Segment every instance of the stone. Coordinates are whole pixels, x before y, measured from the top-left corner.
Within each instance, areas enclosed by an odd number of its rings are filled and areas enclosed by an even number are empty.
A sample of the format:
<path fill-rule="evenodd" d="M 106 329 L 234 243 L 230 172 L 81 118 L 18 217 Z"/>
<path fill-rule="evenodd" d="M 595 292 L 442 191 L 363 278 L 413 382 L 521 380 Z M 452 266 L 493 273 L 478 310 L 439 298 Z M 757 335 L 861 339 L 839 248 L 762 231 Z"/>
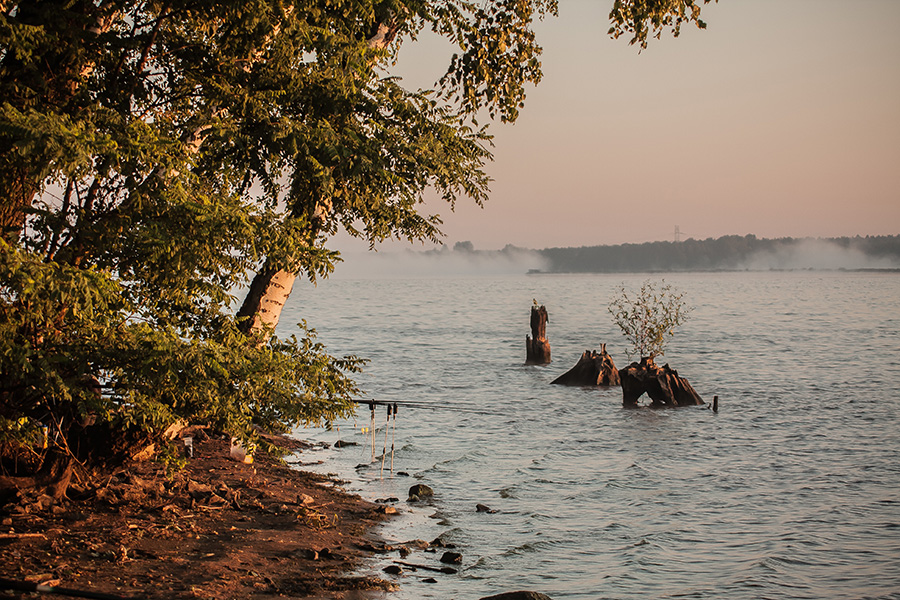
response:
<path fill-rule="evenodd" d="M 515 591 L 511 592 L 507 592 L 482 598 L 479 600 L 553 600 L 548 596 L 539 592 L 527 591 Z"/>
<path fill-rule="evenodd" d="M 462 554 L 455 552 L 446 552 L 440 557 L 440 562 L 447 564 L 462 564 Z"/>
<path fill-rule="evenodd" d="M 430 544 L 430 547 L 435 548 L 449 548 L 447 549 L 455 548 L 454 544 L 447 542 L 440 537 L 433 540 Z"/>
<path fill-rule="evenodd" d="M 398 575 L 403 573 L 403 568 L 398 565 L 390 565 L 383 568 L 383 572 L 394 575 Z"/>
<path fill-rule="evenodd" d="M 416 501 L 428 498 L 433 497 L 434 493 L 433 489 L 426 485 L 422 484 L 417 484 L 409 487 L 409 501 Z"/>
<path fill-rule="evenodd" d="M 212 488 L 208 485 L 191 480 L 189 480 L 187 486 L 187 491 L 190 496 L 195 499 L 198 500 L 208 497 L 213 494 Z"/>

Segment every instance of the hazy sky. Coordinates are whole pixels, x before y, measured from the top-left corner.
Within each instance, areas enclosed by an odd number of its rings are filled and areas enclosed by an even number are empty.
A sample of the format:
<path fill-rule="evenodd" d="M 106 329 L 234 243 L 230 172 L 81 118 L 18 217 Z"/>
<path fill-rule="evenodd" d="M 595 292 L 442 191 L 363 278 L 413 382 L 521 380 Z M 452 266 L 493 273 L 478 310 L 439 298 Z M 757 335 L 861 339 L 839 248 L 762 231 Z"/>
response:
<path fill-rule="evenodd" d="M 645 51 L 606 36 L 611 0 L 560 0 L 560 16 L 536 25 L 543 49 L 544 81 L 529 90 L 525 108 L 515 125 L 493 124 L 495 161 L 487 167 L 493 179 L 490 201 L 483 210 L 464 200 L 453 213 L 438 201 L 428 206 L 444 218 L 445 244 L 471 240 L 477 249 L 496 249 L 508 244 L 532 248 L 629 243 L 672 239 L 677 225 L 686 237 L 702 238 L 751 233 L 761 237 L 821 237 L 900 233 L 900 34 L 900 0 L 724 0 L 702 8 L 709 29 L 687 28 L 678 39 L 653 40 Z M 398 69 L 409 86 L 427 86 L 443 73 L 448 56 L 443 45 L 424 40 L 404 47 Z M 356 247 L 341 241 L 345 251 Z"/>

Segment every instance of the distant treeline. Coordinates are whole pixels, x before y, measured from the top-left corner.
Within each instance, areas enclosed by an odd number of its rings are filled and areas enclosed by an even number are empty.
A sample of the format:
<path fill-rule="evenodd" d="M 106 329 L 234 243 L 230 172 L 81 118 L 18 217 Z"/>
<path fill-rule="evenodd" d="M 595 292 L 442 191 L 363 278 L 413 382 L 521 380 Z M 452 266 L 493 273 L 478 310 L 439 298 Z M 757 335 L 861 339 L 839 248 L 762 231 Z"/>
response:
<path fill-rule="evenodd" d="M 558 273 L 582 273 L 739 270 L 761 268 L 828 268 L 826 255 L 834 253 L 852 255 L 861 259 L 851 268 L 900 268 L 900 236 L 880 236 L 825 238 L 794 238 L 760 239 L 753 235 L 739 236 L 731 235 L 713 239 L 697 240 L 693 239 L 677 242 L 662 242 L 569 248 L 551 248 L 535 251 L 546 260 L 545 272 Z M 803 254 L 807 260 L 816 258 L 817 253 L 822 255 L 823 263 L 805 265 L 796 259 Z M 832 268 L 847 268 L 847 263 L 836 259 Z"/>

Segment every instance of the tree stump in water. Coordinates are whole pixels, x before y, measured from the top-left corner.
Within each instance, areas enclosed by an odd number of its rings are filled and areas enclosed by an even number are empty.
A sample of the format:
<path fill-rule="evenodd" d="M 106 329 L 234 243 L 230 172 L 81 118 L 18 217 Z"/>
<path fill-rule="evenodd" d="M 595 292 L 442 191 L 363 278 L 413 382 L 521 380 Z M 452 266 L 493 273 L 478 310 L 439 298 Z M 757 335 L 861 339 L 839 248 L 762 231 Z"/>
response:
<path fill-rule="evenodd" d="M 606 344 L 602 344 L 600 354 L 595 351 L 585 350 L 581 357 L 574 367 L 550 383 L 574 386 L 613 386 L 620 385 L 620 376 L 611 356 L 606 351 Z"/>
<path fill-rule="evenodd" d="M 634 362 L 624 369 L 619 371 L 623 393 L 623 407 L 637 407 L 637 400 L 646 392 L 652 401 L 652 406 L 657 407 L 669 406 L 702 405 L 704 402 L 686 379 L 678 376 L 677 372 L 667 364 L 662 367 L 657 366 L 652 357 L 643 357 L 640 363 Z"/>
<path fill-rule="evenodd" d="M 526 336 L 526 364 L 532 364 L 541 365 L 551 363 L 551 350 L 549 341 L 546 336 L 546 325 L 548 321 L 548 313 L 544 305 L 539 306 L 535 303 L 531 310 L 531 323 L 532 336 Z"/>

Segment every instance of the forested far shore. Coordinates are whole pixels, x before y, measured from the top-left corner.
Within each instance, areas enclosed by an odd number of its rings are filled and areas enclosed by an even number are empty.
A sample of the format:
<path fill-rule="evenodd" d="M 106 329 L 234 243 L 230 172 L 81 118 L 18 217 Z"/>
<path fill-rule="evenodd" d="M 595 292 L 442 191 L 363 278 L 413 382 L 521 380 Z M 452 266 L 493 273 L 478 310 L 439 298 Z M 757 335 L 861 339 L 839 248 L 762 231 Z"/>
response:
<path fill-rule="evenodd" d="M 424 257 L 465 259 L 461 264 L 480 265 L 497 263 L 522 267 L 530 273 L 614 273 L 637 272 L 809 270 L 900 270 L 900 235 L 817 238 L 758 238 L 754 235 L 729 235 L 705 240 L 689 239 L 677 242 L 664 241 L 632 244 L 545 248 L 540 250 L 508 245 L 500 250 L 477 250 L 470 241 L 457 242 L 451 249 L 447 247 L 410 254 Z"/>
<path fill-rule="evenodd" d="M 900 269 L 900 235 L 826 238 L 782 238 L 772 239 L 758 238 L 754 235 L 729 235 L 705 240 L 689 239 L 677 242 L 656 242 L 571 248 L 549 248 L 537 251 L 547 262 L 544 271 L 554 273 L 580 273 L 743 270 L 800 269 Z"/>

